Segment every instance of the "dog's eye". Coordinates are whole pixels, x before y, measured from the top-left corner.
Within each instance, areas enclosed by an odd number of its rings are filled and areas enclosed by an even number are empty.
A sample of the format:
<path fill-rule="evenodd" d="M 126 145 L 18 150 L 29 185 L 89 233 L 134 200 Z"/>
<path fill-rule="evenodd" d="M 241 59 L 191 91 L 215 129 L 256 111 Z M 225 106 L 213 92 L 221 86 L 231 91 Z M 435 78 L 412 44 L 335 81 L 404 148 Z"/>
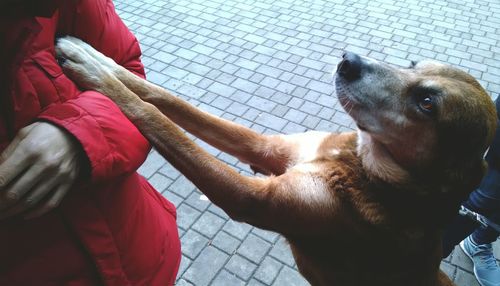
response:
<path fill-rule="evenodd" d="M 419 101 L 419 107 L 422 111 L 426 113 L 430 113 L 432 112 L 434 107 L 434 103 L 432 97 L 430 96 L 423 96 Z"/>

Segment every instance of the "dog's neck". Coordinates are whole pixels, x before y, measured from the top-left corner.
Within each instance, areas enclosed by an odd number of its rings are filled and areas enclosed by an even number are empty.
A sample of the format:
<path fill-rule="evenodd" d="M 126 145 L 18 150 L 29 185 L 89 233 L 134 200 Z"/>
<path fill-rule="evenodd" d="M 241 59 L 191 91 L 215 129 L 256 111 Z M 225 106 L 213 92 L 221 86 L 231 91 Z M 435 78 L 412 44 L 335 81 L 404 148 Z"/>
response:
<path fill-rule="evenodd" d="M 363 166 L 369 175 L 389 183 L 404 183 L 409 177 L 408 172 L 395 162 L 388 150 L 379 143 L 372 139 L 370 135 L 364 131 L 358 130 L 357 152 L 361 159 Z"/>

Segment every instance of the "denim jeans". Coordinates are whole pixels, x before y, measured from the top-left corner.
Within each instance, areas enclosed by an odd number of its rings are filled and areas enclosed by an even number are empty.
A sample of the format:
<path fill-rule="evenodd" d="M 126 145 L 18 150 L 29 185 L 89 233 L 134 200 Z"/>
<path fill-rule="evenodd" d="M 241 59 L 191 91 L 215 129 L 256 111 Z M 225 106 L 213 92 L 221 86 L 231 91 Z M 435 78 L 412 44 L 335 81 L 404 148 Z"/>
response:
<path fill-rule="evenodd" d="M 467 201 L 462 204 L 469 209 L 481 214 L 497 224 L 500 224 L 500 121 L 497 121 L 498 124 L 495 136 L 486 156 L 486 160 L 488 163 L 488 170 L 478 189 L 472 192 Z M 493 242 L 499 237 L 500 233 L 490 227 L 484 227 L 480 226 L 469 218 L 458 215 L 454 222 L 446 229 L 443 239 L 443 257 L 447 257 L 458 243 L 470 235 L 477 244 L 484 244 Z M 496 103 L 497 113 L 500 113 L 500 99 L 496 99 Z"/>

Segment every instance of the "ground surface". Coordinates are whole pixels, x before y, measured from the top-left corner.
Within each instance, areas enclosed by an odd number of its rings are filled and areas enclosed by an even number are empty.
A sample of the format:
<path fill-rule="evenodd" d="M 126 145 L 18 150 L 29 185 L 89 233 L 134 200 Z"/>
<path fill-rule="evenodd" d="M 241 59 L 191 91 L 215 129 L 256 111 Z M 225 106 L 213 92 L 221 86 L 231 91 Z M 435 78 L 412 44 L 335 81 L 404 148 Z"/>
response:
<path fill-rule="evenodd" d="M 223 0 L 163 1 L 159 0 L 115 0 L 118 13 L 139 39 L 144 53 L 143 59 L 149 80 L 168 88 L 204 110 L 251 127 L 263 133 L 293 133 L 313 129 L 331 131 L 352 130 L 352 120 L 344 113 L 334 96 L 331 73 L 344 49 L 401 66 L 408 66 L 411 60 L 431 58 L 456 65 L 476 76 L 494 99 L 500 92 L 500 4 L 497 0 L 484 1 L 468 0 L 415 0 L 411 1 L 375 0 L 350 1 L 344 0 L 322 1 L 293 0 L 261 1 Z M 178 222 L 183 248 L 183 257 L 177 285 L 279 285 L 288 286 L 308 284 L 298 274 L 286 243 L 280 236 L 232 221 L 218 208 L 201 198 L 199 191 L 153 151 L 139 171 L 159 190 L 178 207 Z M 471 272 L 471 262 L 458 248 L 441 266 L 459 286 L 478 286 Z M 250 169 L 233 158 L 207 146 L 211 153 L 247 174 Z M 496 248 L 498 258 L 500 249 Z"/>

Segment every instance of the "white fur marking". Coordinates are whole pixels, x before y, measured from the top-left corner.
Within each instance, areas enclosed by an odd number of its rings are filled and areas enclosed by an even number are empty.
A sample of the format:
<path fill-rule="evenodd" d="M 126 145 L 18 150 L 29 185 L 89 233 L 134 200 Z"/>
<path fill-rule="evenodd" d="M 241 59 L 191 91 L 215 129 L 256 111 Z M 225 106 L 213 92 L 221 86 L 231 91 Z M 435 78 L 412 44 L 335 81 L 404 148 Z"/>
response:
<path fill-rule="evenodd" d="M 373 141 L 371 137 L 368 133 L 358 130 L 358 147 L 357 151 L 359 156 L 361 156 L 363 165 L 368 172 L 377 177 L 391 183 L 402 182 L 408 177 L 408 173 L 398 165 L 382 147 L 377 145 L 377 143 Z"/>
<path fill-rule="evenodd" d="M 308 162 L 313 160 L 317 158 L 317 153 L 318 149 L 323 142 L 330 134 L 325 132 L 315 131 L 308 131 L 308 132 L 297 134 L 286 135 L 282 137 L 285 140 L 297 144 L 298 150 L 298 156 L 296 164 L 299 164 L 303 162 Z"/>

